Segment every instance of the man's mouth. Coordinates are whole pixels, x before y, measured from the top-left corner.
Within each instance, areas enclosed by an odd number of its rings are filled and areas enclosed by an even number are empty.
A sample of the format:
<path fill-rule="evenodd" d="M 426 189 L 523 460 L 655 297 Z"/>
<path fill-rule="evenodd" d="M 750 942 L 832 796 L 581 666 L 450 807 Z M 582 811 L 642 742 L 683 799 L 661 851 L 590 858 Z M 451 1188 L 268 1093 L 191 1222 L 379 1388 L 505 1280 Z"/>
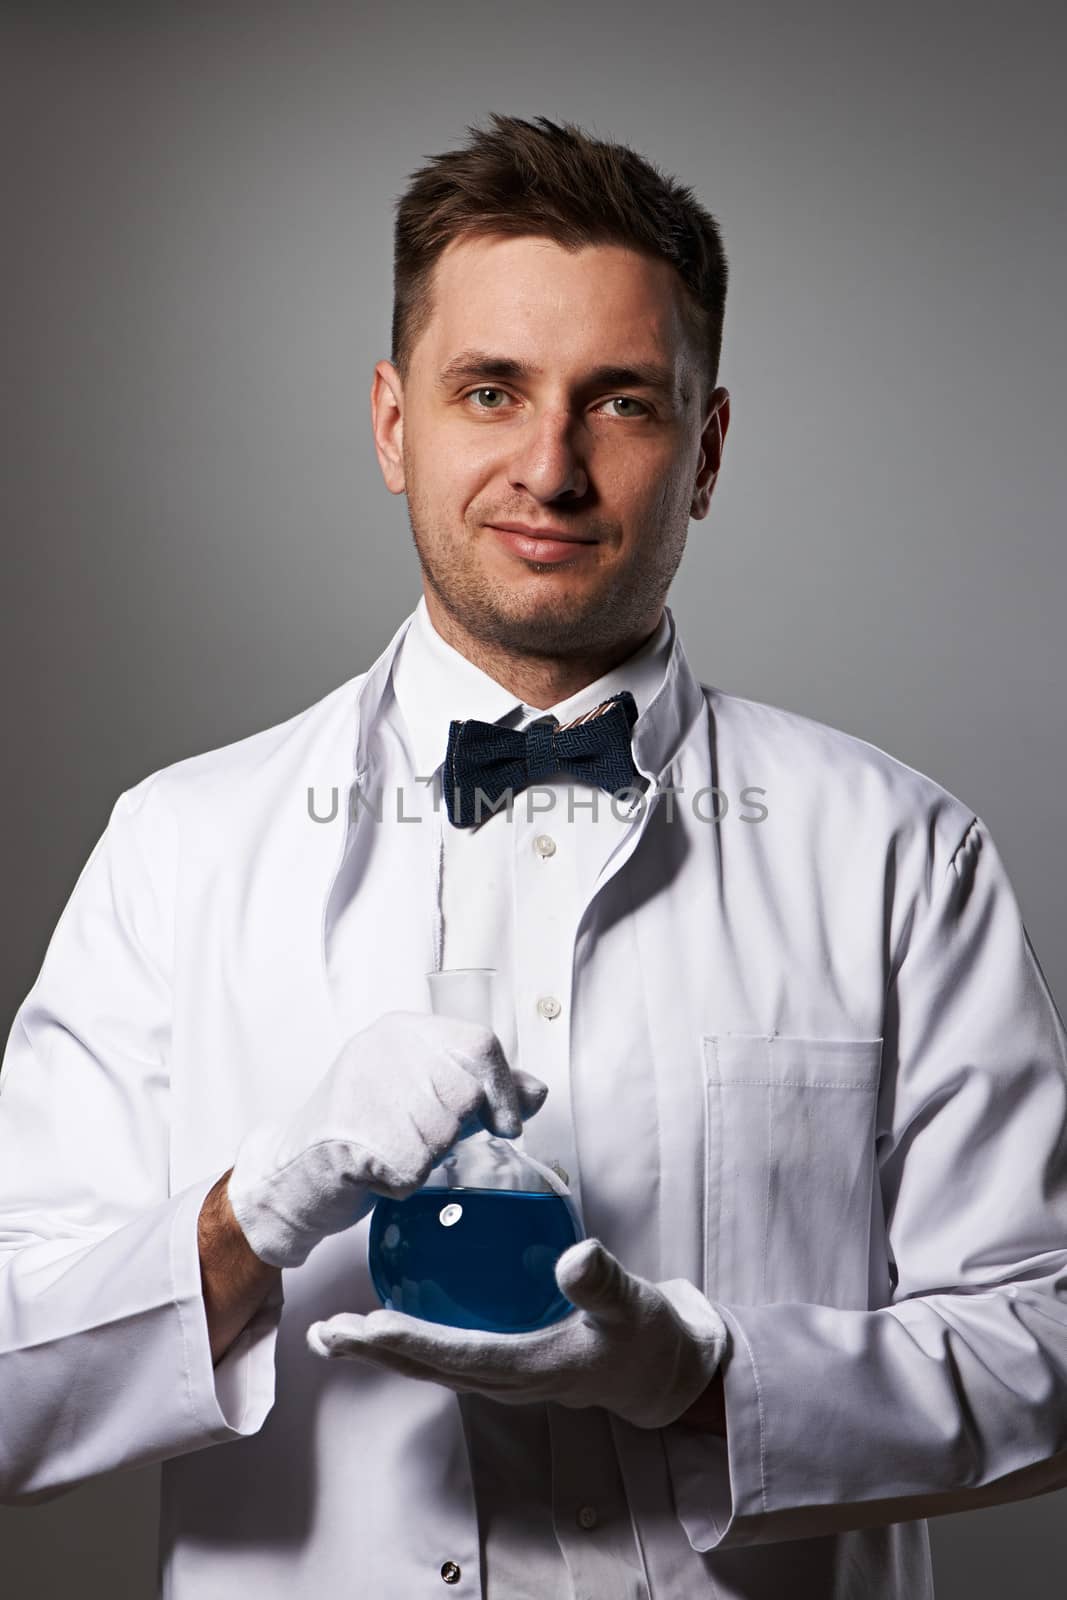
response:
<path fill-rule="evenodd" d="M 596 540 L 551 527 L 542 528 L 511 522 L 486 525 L 511 552 L 528 561 L 554 563 L 580 559 L 584 552 L 596 544 Z"/>

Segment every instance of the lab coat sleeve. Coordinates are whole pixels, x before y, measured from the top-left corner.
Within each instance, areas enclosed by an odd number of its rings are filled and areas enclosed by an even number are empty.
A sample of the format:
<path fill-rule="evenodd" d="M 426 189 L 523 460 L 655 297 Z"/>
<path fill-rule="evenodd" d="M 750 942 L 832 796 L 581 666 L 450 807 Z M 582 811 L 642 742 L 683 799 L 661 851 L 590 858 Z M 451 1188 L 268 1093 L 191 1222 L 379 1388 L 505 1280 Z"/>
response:
<path fill-rule="evenodd" d="M 283 1299 L 278 1289 L 213 1369 L 200 1278 L 197 1229 L 201 1201 L 221 1173 L 211 1172 L 177 1193 L 170 1192 L 168 1114 L 174 890 L 178 847 L 175 819 L 157 794 L 155 774 L 119 797 L 56 925 L 36 981 L 15 1015 L 0 1073 L 0 1502 L 17 1505 L 50 1498 L 103 1471 L 146 1464 L 258 1431 L 274 1401 L 274 1348 Z"/>
<path fill-rule="evenodd" d="M 877 1164 L 895 1283 L 890 1304 L 866 1311 L 795 1302 L 719 1307 L 731 1336 L 724 1376 L 727 1440 L 675 1424 L 662 1433 L 680 1519 L 694 1550 L 733 1548 L 935 1516 L 1035 1496 L 1067 1485 L 1067 1039 L 1000 857 L 985 823 L 975 816 L 917 904 L 887 992 Z"/>

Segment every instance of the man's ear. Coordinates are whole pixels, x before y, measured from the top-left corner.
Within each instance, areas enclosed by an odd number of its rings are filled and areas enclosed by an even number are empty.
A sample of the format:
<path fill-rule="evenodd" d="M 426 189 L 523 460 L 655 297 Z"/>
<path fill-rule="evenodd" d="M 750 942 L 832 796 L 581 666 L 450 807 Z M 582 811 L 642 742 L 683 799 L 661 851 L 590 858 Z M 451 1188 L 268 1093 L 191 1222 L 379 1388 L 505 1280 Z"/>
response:
<path fill-rule="evenodd" d="M 700 520 L 707 515 L 710 500 L 721 465 L 725 439 L 730 419 L 730 394 L 724 387 L 717 387 L 709 398 L 707 416 L 701 436 L 701 448 L 690 512 L 692 519 Z"/>
<path fill-rule="evenodd" d="M 376 366 L 370 394 L 372 422 L 376 453 L 386 486 L 392 494 L 405 493 L 405 477 L 403 463 L 403 386 L 398 372 L 391 362 L 383 359 Z"/>

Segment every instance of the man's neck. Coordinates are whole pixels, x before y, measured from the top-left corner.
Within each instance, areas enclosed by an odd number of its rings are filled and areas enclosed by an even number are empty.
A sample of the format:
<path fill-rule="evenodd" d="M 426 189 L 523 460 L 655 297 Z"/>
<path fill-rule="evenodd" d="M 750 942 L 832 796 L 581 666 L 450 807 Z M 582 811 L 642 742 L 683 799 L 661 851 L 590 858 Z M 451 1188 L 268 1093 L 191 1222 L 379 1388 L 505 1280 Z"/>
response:
<path fill-rule="evenodd" d="M 578 656 L 562 658 L 520 655 L 478 639 L 457 623 L 430 592 L 426 592 L 426 606 L 433 626 L 446 642 L 525 704 L 539 710 L 544 710 L 570 697 L 627 659 L 651 637 L 662 615 L 662 605 L 654 620 L 631 636 L 603 649 Z"/>

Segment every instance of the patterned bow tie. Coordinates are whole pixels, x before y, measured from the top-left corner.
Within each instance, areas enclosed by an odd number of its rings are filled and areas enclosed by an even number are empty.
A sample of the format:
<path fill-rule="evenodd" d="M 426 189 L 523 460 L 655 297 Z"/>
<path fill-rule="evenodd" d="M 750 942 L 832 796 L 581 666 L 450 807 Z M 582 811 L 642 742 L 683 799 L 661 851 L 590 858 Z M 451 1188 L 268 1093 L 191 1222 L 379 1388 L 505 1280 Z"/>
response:
<path fill-rule="evenodd" d="M 472 827 L 491 814 L 507 792 L 517 793 L 542 778 L 563 771 L 614 794 L 632 784 L 638 773 L 631 754 L 631 731 L 639 713 L 632 692 L 624 690 L 573 721 L 562 725 L 551 715 L 520 731 L 473 719 L 451 720 L 442 782 L 449 819 L 456 827 Z"/>

